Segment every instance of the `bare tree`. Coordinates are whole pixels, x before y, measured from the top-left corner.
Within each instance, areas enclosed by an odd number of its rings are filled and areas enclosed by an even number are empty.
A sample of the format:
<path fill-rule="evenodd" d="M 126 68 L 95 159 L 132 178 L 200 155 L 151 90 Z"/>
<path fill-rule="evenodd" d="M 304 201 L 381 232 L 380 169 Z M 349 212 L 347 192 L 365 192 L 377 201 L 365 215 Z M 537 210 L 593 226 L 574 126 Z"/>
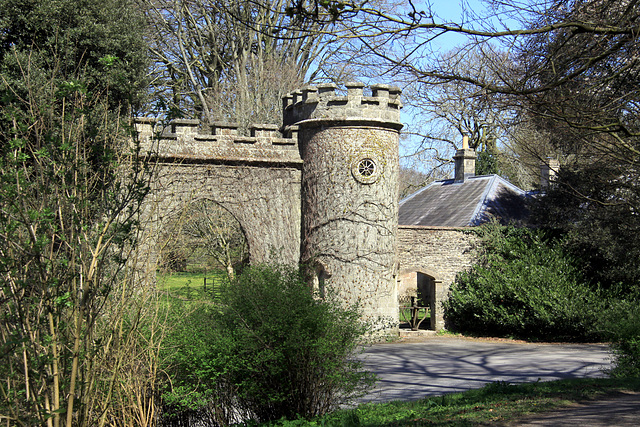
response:
<path fill-rule="evenodd" d="M 233 279 L 237 270 L 248 262 L 249 250 L 244 233 L 237 219 L 225 209 L 218 204 L 208 200 L 199 200 L 187 205 L 167 228 L 164 232 L 161 253 L 166 267 L 176 266 L 180 269 L 186 268 L 188 263 L 193 262 L 215 269 L 221 269 L 225 270 L 229 278 Z"/>
<path fill-rule="evenodd" d="M 399 199 L 402 199 L 416 191 L 428 183 L 435 179 L 430 174 L 422 172 L 414 168 L 406 167 L 401 167 L 399 171 Z"/>
<path fill-rule="evenodd" d="M 328 22 L 344 19 L 352 40 L 369 55 L 368 66 L 375 62 L 386 72 L 431 91 L 432 86 L 452 82 L 469 84 L 489 95 L 496 94 L 512 97 L 512 103 L 524 109 L 521 113 L 536 114 L 546 121 L 565 122 L 568 126 L 612 135 L 615 139 L 638 135 L 637 126 L 629 117 L 635 117 L 636 98 L 635 81 L 638 75 L 637 37 L 640 7 L 634 0 L 584 0 L 576 2 L 552 1 L 487 1 L 485 10 L 478 12 L 465 8 L 458 22 L 450 22 L 440 18 L 431 5 L 409 1 L 390 9 L 375 7 L 369 1 L 346 2 L 340 1 L 314 2 L 307 7 L 301 1 L 293 1 L 290 7 L 304 19 Z M 466 42 L 453 54 L 440 55 L 435 46 L 439 39 L 453 33 L 466 37 Z M 488 73 L 468 64 L 471 58 L 481 58 L 482 70 L 492 70 Z M 584 103 L 596 94 L 600 97 L 598 102 Z M 575 107 L 567 111 L 568 102 L 573 102 Z"/>
<path fill-rule="evenodd" d="M 153 29 L 149 41 L 155 62 L 155 83 L 160 99 L 169 107 L 185 114 L 195 114 L 207 121 L 222 120 L 237 122 L 246 127 L 252 123 L 278 123 L 281 119 L 281 97 L 317 75 L 317 68 L 324 56 L 331 54 L 330 44 L 318 31 L 323 25 L 314 22 L 302 23 L 285 14 L 286 1 L 246 0 L 239 1 L 221 0 L 144 0 L 143 4 Z"/>
<path fill-rule="evenodd" d="M 412 134 L 413 147 L 405 147 L 411 156 L 424 153 L 431 153 L 431 163 L 438 165 L 449 165 L 454 151 L 459 149 L 464 136 L 469 137 L 469 148 L 484 153 L 497 153 L 509 144 L 509 130 L 517 120 L 514 108 L 509 105 L 510 101 L 507 97 L 489 92 L 470 83 L 453 80 L 439 84 L 425 85 L 418 84 L 414 81 L 408 81 L 404 94 L 405 103 L 411 106 L 408 109 L 412 117 L 406 129 Z M 467 51 L 464 62 L 456 61 L 456 56 L 461 54 L 457 49 L 446 54 L 457 66 L 474 71 L 478 75 L 492 76 L 496 73 L 486 65 L 483 57 Z"/>

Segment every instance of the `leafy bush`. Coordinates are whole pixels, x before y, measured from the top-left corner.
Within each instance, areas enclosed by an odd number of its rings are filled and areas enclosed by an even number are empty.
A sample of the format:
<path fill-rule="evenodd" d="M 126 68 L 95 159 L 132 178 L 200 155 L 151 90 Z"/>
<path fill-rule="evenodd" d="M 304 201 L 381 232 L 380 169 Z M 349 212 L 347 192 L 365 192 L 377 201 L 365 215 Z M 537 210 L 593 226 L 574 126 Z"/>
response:
<path fill-rule="evenodd" d="M 478 264 L 469 271 L 459 274 L 451 290 L 450 298 L 445 304 L 445 318 L 450 328 L 457 331 L 484 335 L 513 336 L 529 339 L 584 341 L 598 340 L 600 336 L 596 326 L 599 313 L 605 308 L 599 292 L 590 288 L 582 278 L 575 261 L 562 250 L 560 245 L 549 239 L 540 231 L 500 226 L 494 223 L 481 228 L 483 251 Z"/>
<path fill-rule="evenodd" d="M 345 308 L 336 300 L 316 298 L 297 269 L 285 267 L 261 266 L 248 268 L 223 290 L 220 305 L 204 302 L 180 321 L 172 339 L 177 344 L 170 357 L 171 390 L 164 393 L 164 399 L 178 411 L 210 409 L 220 423 L 250 418 L 259 421 L 322 415 L 359 396 L 372 384 L 372 374 L 360 370 L 362 364 L 353 357 L 366 330 L 359 320 L 359 312 L 351 307 Z"/>
<path fill-rule="evenodd" d="M 607 312 L 605 324 L 605 329 L 611 342 L 610 346 L 613 354 L 614 367 L 609 374 L 615 377 L 640 377 L 640 307 L 637 296 L 629 296 L 629 297 L 617 300 L 613 303 Z"/>

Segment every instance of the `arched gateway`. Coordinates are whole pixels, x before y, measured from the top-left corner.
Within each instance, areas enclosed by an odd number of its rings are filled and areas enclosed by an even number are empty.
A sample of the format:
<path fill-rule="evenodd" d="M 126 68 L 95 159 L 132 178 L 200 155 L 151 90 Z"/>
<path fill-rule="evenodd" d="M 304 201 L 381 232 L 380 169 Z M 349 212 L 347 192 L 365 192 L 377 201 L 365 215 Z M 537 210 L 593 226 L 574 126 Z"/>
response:
<path fill-rule="evenodd" d="M 398 312 L 396 283 L 398 206 L 397 202 L 398 156 L 400 90 L 384 85 L 373 85 L 368 94 L 361 83 L 346 84 L 346 96 L 339 95 L 334 84 L 305 88 L 284 98 L 284 126 L 280 131 L 276 125 L 254 125 L 249 137 L 238 135 L 237 126 L 221 123 L 205 126 L 194 120 L 175 120 L 166 128 L 160 128 L 153 119 L 138 120 L 137 127 L 141 148 L 157 157 L 157 166 L 151 192 L 144 209 L 146 224 L 143 241 L 150 254 L 147 271 L 154 270 L 158 255 L 153 255 L 163 223 L 190 202 L 203 198 L 217 202 L 236 218 L 245 232 L 252 262 L 312 263 L 322 285 L 331 289 L 347 302 L 361 304 L 365 315 L 382 334 L 397 332 Z"/>
<path fill-rule="evenodd" d="M 157 244 L 158 232 L 174 214 L 196 200 L 207 199 L 216 202 L 229 211 L 240 223 L 245 232 L 250 250 L 250 261 L 254 263 L 273 261 L 292 263 L 298 262 L 300 250 L 300 186 L 302 161 L 299 155 L 295 139 L 278 137 L 276 126 L 257 126 L 253 128 L 251 137 L 238 136 L 237 127 L 226 124 L 216 124 L 206 129 L 196 120 L 174 120 L 166 129 L 159 129 L 155 122 L 147 119 L 138 122 L 138 134 L 142 147 L 157 156 L 151 193 L 145 204 L 145 216 L 150 220 L 145 230 L 145 239 L 151 249 Z"/>

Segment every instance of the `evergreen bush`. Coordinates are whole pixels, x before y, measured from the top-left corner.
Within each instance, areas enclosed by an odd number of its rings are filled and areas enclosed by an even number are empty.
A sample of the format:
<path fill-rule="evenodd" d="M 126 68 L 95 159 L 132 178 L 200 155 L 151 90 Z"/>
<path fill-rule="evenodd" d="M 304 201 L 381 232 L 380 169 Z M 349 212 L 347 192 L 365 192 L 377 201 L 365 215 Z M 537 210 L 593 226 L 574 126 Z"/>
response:
<path fill-rule="evenodd" d="M 613 302 L 607 313 L 605 321 L 605 328 L 608 338 L 611 342 L 610 346 L 613 357 L 613 367 L 609 374 L 615 377 L 640 377 L 640 308 L 637 295 L 627 295 L 626 297 L 622 297 Z"/>
<path fill-rule="evenodd" d="M 470 271 L 459 274 L 451 290 L 450 298 L 445 304 L 445 319 L 449 328 L 461 332 L 493 336 L 512 336 L 526 339 L 560 341 L 592 341 L 601 338 L 597 323 L 605 305 L 599 291 L 590 287 L 582 277 L 575 260 L 566 254 L 558 243 L 547 237 L 542 231 L 491 224 L 481 228 L 483 251 L 478 262 Z"/>

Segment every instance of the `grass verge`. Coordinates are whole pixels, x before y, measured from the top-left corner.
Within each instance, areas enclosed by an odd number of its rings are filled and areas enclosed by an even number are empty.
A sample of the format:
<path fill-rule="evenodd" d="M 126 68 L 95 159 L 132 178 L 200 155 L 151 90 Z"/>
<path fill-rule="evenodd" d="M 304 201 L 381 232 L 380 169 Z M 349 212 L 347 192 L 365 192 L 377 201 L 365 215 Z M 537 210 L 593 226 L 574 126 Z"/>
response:
<path fill-rule="evenodd" d="M 511 422 L 528 415 L 549 411 L 576 402 L 593 399 L 624 390 L 640 391 L 640 378 L 632 379 L 578 379 L 531 383 L 514 385 L 502 382 L 492 383 L 480 389 L 434 397 L 412 402 L 392 402 L 380 404 L 363 404 L 354 409 L 337 411 L 322 418 L 310 420 L 281 421 L 269 424 L 273 426 L 427 426 L 464 426 Z"/>

